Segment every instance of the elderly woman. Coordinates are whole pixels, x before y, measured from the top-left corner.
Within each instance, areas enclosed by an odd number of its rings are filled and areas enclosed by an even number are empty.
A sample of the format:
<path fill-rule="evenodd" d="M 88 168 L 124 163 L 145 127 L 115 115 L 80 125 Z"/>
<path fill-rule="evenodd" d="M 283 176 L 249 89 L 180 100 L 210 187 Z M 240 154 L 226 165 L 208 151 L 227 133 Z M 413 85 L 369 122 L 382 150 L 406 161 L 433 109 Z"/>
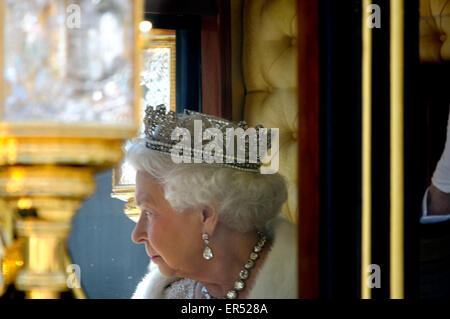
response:
<path fill-rule="evenodd" d="M 223 131 L 227 128 L 238 127 L 234 123 L 195 112 L 184 115 L 167 112 L 160 107 L 154 111 L 151 107 L 146 110 L 146 139 L 134 143 L 127 153 L 128 162 L 137 170 L 135 200 L 142 213 L 132 235 L 133 242 L 145 245 L 146 252 L 151 259 L 150 271 L 139 284 L 132 298 L 175 298 L 179 299 L 224 298 L 297 298 L 296 227 L 278 213 L 287 196 L 285 181 L 279 174 L 260 174 L 255 167 L 247 163 L 208 163 L 204 161 L 187 163 L 174 159 L 172 151 L 175 145 L 172 134 L 175 128 L 184 127 L 193 137 L 195 132 L 194 120 L 201 121 L 202 128 L 215 127 Z"/>

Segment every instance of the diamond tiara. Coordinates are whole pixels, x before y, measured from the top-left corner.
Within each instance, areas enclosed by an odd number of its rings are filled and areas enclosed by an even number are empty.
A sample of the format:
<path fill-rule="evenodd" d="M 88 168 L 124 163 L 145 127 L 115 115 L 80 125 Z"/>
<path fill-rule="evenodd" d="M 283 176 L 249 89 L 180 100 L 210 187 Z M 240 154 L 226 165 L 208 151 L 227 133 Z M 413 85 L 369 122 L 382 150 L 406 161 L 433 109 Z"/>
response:
<path fill-rule="evenodd" d="M 167 111 L 165 106 L 161 104 L 155 107 L 149 105 L 146 109 L 144 118 L 146 147 L 153 150 L 169 155 L 185 162 L 214 164 L 252 172 L 259 172 L 263 160 L 271 146 L 270 134 L 272 130 L 264 128 L 261 124 L 251 129 L 245 121 L 236 123 L 218 117 L 189 110 L 185 110 L 183 114 L 171 111 Z M 209 138 L 204 138 L 205 131 Z M 183 142 L 179 142 L 182 135 Z"/>

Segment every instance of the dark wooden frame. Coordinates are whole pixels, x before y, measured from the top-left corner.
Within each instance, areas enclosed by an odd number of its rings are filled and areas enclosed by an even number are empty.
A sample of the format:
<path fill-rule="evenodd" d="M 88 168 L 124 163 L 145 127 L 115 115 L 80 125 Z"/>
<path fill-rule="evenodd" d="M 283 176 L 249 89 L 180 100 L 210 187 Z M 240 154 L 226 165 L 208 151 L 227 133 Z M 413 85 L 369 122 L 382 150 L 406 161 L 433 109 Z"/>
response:
<path fill-rule="evenodd" d="M 195 17 L 200 19 L 201 67 L 201 111 L 205 113 L 222 117 L 228 119 L 232 119 L 231 86 L 231 49 L 230 16 L 230 1 L 226 0 L 198 0 L 194 1 L 174 0 L 154 0 L 146 2 L 146 13 L 171 16 L 184 16 L 187 18 L 191 18 Z M 186 106 L 182 105 L 176 109 L 179 111 Z M 187 105 L 186 108 L 192 108 L 192 106 Z"/>
<path fill-rule="evenodd" d="M 299 213 L 298 224 L 299 294 L 299 298 L 318 298 L 319 294 L 319 34 L 318 13 L 319 9 L 318 0 L 298 0 L 298 73 L 298 128 L 298 150 L 299 154 L 298 173 L 298 209 Z"/>
<path fill-rule="evenodd" d="M 231 120 L 232 119 L 231 84 L 231 44 L 230 21 L 230 2 L 226 0 L 217 0 L 217 5 L 218 11 L 217 15 L 206 15 L 202 16 L 201 31 L 201 46 L 202 68 L 202 112 L 214 115 Z"/>
<path fill-rule="evenodd" d="M 197 0 L 193 1 L 179 0 L 153 0 L 149 1 L 147 0 L 145 6 L 145 11 L 149 13 L 161 14 L 174 15 L 201 15 L 199 16 L 209 15 L 213 16 L 217 15 L 217 9 L 216 0 Z"/>

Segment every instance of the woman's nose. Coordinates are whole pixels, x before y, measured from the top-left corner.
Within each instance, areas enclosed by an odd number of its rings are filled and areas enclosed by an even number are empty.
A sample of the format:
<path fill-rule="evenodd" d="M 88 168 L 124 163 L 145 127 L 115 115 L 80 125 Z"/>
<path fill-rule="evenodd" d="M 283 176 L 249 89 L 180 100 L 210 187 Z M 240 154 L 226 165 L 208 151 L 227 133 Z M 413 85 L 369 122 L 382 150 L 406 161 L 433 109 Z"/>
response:
<path fill-rule="evenodd" d="M 141 213 L 139 218 L 133 231 L 131 237 L 132 241 L 138 244 L 143 243 L 147 240 L 148 236 L 147 231 L 147 226 L 145 221 L 146 219 L 145 215 Z"/>

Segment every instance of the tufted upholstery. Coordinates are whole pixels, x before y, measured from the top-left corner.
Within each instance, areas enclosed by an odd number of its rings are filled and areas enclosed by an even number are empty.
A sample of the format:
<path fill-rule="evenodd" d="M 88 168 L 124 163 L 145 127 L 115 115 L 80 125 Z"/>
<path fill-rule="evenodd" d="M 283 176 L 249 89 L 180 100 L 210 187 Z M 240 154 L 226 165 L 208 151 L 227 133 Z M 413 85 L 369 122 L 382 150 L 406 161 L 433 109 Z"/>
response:
<path fill-rule="evenodd" d="M 450 61 L 450 0 L 420 0 L 420 59 L 424 62 L 433 62 Z"/>
<path fill-rule="evenodd" d="M 245 91 L 243 117 L 250 125 L 262 124 L 266 127 L 280 128 L 280 165 L 279 171 L 286 179 L 288 183 L 288 200 L 281 212 L 291 220 L 297 223 L 297 167 L 298 163 L 297 124 L 298 115 L 297 98 L 297 13 L 295 0 L 244 0 L 242 15 L 242 66 Z"/>

